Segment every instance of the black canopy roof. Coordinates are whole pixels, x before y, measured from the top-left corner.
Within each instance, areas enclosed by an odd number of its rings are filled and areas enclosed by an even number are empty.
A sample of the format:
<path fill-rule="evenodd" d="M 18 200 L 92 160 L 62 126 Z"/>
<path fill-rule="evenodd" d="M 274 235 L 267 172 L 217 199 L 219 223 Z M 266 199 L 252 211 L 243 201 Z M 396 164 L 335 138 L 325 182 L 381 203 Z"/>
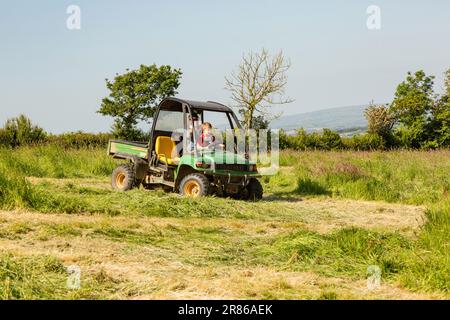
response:
<path fill-rule="evenodd" d="M 232 110 L 228 107 L 222 104 L 216 102 L 210 101 L 205 102 L 189 100 L 181 99 L 173 97 L 170 97 L 163 100 L 160 105 L 160 108 L 168 107 L 174 103 L 182 103 L 187 104 L 193 109 L 197 109 L 213 111 L 226 112 L 232 112 Z"/>

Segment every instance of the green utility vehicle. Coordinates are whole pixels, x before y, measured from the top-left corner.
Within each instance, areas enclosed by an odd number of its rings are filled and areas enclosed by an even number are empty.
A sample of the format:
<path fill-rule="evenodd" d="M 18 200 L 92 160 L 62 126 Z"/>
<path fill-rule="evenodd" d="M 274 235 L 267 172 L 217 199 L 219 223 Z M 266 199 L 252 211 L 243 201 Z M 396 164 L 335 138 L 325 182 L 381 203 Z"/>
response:
<path fill-rule="evenodd" d="M 124 191 L 141 186 L 150 189 L 156 186 L 160 186 L 167 190 L 178 192 L 183 195 L 191 197 L 196 197 L 214 194 L 249 200 L 258 200 L 262 198 L 263 192 L 262 184 L 256 179 L 261 176 L 258 172 L 256 164 L 248 160 L 248 153 L 239 151 L 238 140 L 234 132 L 241 127 L 233 111 L 226 106 L 215 102 L 203 102 L 183 100 L 176 98 L 166 98 L 161 102 L 156 111 L 153 122 L 149 144 L 116 140 L 109 140 L 108 154 L 117 159 L 130 159 L 130 163 L 121 165 L 115 169 L 112 175 L 112 187 L 120 191 Z M 221 130 L 232 133 L 231 139 L 220 134 L 214 134 L 214 143 L 205 147 L 199 140 L 202 132 L 201 125 L 207 122 L 219 125 Z M 223 140 L 227 141 L 227 145 L 218 142 Z"/>

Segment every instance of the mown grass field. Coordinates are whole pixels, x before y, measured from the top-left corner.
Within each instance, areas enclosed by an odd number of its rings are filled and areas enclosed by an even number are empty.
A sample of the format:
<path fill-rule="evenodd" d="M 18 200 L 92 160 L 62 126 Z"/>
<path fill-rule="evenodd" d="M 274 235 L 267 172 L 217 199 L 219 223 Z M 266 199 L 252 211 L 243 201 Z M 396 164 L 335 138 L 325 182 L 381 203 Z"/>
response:
<path fill-rule="evenodd" d="M 118 163 L 107 157 L 104 150 L 64 150 L 56 146 L 0 149 L 0 298 L 5 299 L 153 298 L 310 299 L 448 299 L 450 286 L 449 222 L 450 204 L 450 150 L 432 151 L 358 152 L 281 152 L 281 171 L 275 176 L 262 178 L 266 194 L 262 202 L 254 203 L 218 198 L 188 199 L 159 190 L 135 190 L 125 193 L 113 192 L 109 185 L 109 174 Z M 66 267 L 74 264 L 82 267 L 81 288 L 77 290 L 68 289 Z M 375 290 L 369 290 L 366 285 L 367 269 L 372 264 L 382 269 L 382 286 Z"/>

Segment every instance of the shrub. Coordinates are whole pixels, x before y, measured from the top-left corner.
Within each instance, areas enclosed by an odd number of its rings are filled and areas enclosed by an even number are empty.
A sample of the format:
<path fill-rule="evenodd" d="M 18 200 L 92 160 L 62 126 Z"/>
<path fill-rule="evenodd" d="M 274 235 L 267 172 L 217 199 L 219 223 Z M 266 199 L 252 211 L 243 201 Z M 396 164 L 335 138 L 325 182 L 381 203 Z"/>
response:
<path fill-rule="evenodd" d="M 380 135 L 371 133 L 356 135 L 352 137 L 341 137 L 338 133 L 328 129 L 324 129 L 322 133 L 314 132 L 309 134 L 303 129 L 298 129 L 295 135 L 288 135 L 283 131 L 280 132 L 280 149 L 307 150 L 341 150 L 345 149 L 354 150 L 382 150 L 387 148 L 386 141 Z"/>
<path fill-rule="evenodd" d="M 342 143 L 340 135 L 338 133 L 334 132 L 329 129 L 324 129 L 322 134 L 320 138 L 321 142 L 321 146 L 326 150 L 336 150 L 341 148 L 342 147 Z"/>
<path fill-rule="evenodd" d="M 295 135 L 288 135 L 283 131 L 280 132 L 280 148 L 283 149 L 306 150 L 310 149 L 329 150 L 334 150 L 342 148 L 342 143 L 341 138 L 339 134 L 328 129 L 324 129 L 322 133 L 314 132 L 309 134 L 303 129 L 298 129 Z"/>
<path fill-rule="evenodd" d="M 47 137 L 47 142 L 65 148 L 85 148 L 102 147 L 106 147 L 108 143 L 109 139 L 111 139 L 112 135 L 104 133 L 95 134 L 78 131 L 79 132 L 74 132 L 66 133 L 58 135 L 51 135 Z"/>
<path fill-rule="evenodd" d="M 6 146 L 10 146 L 11 144 L 10 137 L 8 133 L 4 128 L 0 128 L 0 145 Z"/>
<path fill-rule="evenodd" d="M 44 141 L 46 137 L 46 133 L 43 129 L 37 126 L 32 124 L 31 120 L 24 115 L 20 115 L 19 117 L 13 118 L 7 120 L 4 126 L 0 131 L 0 144 L 8 146 L 15 147 L 28 144 L 33 144 Z"/>
<path fill-rule="evenodd" d="M 65 133 L 58 135 L 48 134 L 41 128 L 31 123 L 31 120 L 24 115 L 21 115 L 15 118 L 8 119 L 3 128 L 0 128 L 0 145 L 15 148 L 21 146 L 41 144 L 53 144 L 65 148 L 83 148 L 106 147 L 109 139 L 113 138 L 112 134 L 102 133 L 95 134 L 80 132 L 82 131 Z M 142 138 L 147 139 L 148 137 L 143 134 Z"/>
<path fill-rule="evenodd" d="M 380 150 L 386 149 L 385 140 L 377 134 L 366 133 L 368 134 L 363 134 L 352 136 L 354 137 L 348 138 L 343 140 L 343 144 L 346 149 L 357 150 L 365 151 Z"/>

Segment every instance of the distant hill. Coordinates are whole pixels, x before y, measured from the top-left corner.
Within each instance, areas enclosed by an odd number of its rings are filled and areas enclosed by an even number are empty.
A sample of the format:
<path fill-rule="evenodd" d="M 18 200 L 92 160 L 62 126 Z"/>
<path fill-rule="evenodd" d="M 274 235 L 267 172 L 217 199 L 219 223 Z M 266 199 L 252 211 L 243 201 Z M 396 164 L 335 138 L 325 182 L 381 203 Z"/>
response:
<path fill-rule="evenodd" d="M 308 132 L 320 130 L 324 128 L 328 128 L 338 132 L 344 135 L 365 131 L 367 127 L 367 122 L 364 116 L 364 110 L 368 105 L 360 105 L 358 106 L 351 106 L 326 109 L 310 112 L 291 115 L 284 115 L 277 119 L 271 122 L 270 127 L 274 129 L 283 129 L 289 133 L 299 128 L 303 128 Z"/>

